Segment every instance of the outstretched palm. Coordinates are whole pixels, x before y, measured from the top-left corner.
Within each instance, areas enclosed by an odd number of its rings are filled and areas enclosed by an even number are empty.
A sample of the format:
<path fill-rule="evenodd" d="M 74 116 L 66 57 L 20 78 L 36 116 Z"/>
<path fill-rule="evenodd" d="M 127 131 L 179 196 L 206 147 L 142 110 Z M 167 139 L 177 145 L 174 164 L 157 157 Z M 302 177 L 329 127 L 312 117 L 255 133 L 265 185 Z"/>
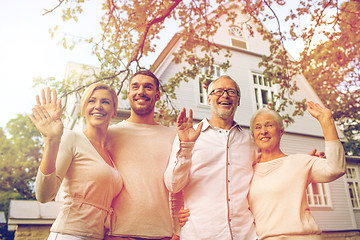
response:
<path fill-rule="evenodd" d="M 45 138 L 53 139 L 55 138 L 59 138 L 61 137 L 63 132 L 63 128 L 64 128 L 61 120 L 59 119 L 55 119 L 52 117 L 50 115 L 47 111 L 44 106 L 43 106 L 38 105 L 33 108 L 33 114 L 29 116 L 31 120 L 34 124 L 35 126 Z"/>
<path fill-rule="evenodd" d="M 195 142 L 199 136 L 201 131 L 202 126 L 202 122 L 198 125 L 196 131 L 193 127 L 193 114 L 191 108 L 189 111 L 189 116 L 187 119 L 186 115 L 186 111 L 184 107 L 180 113 L 177 119 L 177 131 L 179 138 L 181 142 Z"/>
<path fill-rule="evenodd" d="M 330 110 L 328 108 L 324 108 L 320 106 L 320 105 L 316 103 L 316 104 L 311 101 L 310 101 L 306 103 L 308 107 L 307 109 L 310 114 L 319 121 L 321 122 L 324 119 L 332 118 L 332 114 Z"/>
<path fill-rule="evenodd" d="M 59 120 L 60 119 L 62 114 L 62 110 L 61 99 L 58 100 L 57 98 L 57 94 L 55 88 L 52 92 L 52 96 L 53 95 L 51 98 L 51 92 L 49 87 L 47 87 L 44 91 L 42 88 L 41 93 L 41 97 L 42 101 L 41 103 L 39 95 L 36 96 L 36 100 L 38 105 L 43 106 L 51 117 L 55 120 Z M 46 95 L 45 93 L 46 90 Z"/>

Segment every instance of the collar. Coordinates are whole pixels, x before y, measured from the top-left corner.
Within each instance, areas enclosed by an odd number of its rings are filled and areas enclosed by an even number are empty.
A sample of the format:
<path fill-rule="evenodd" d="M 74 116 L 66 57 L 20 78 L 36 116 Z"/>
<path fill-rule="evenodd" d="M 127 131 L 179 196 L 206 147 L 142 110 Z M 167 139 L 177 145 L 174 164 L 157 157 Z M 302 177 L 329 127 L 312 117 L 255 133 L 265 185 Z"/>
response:
<path fill-rule="evenodd" d="M 203 122 L 202 130 L 201 131 L 203 132 L 207 130 L 208 128 L 215 129 L 220 129 L 218 128 L 217 128 L 211 125 L 208 120 L 209 119 L 205 118 L 200 122 Z M 242 131 L 243 130 L 238 123 L 234 121 L 233 124 L 232 128 L 228 131 L 230 131 L 234 128 L 236 128 L 240 131 Z"/>

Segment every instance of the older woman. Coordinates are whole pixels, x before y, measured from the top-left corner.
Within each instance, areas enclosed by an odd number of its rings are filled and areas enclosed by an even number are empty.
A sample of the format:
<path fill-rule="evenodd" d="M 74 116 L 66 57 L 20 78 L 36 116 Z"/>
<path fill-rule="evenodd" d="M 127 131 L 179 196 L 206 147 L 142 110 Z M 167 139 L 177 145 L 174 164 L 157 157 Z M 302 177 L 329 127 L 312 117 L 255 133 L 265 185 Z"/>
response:
<path fill-rule="evenodd" d="M 260 109 L 253 115 L 250 125 L 250 129 L 261 154 L 254 168 L 254 176 L 251 185 L 249 195 L 249 200 L 250 208 L 254 216 L 257 233 L 260 239 L 321 239 L 321 231 L 310 212 L 306 197 L 306 189 L 309 183 L 314 182 L 318 182 L 322 183 L 334 181 L 345 173 L 345 160 L 343 148 L 339 140 L 332 115 L 330 110 L 312 102 L 308 102 L 308 111 L 312 116 L 318 120 L 322 128 L 325 140 L 325 153 L 328 158 L 325 159 L 303 154 L 287 155 L 280 150 L 280 140 L 284 132 L 282 119 L 277 112 L 267 109 Z"/>
<path fill-rule="evenodd" d="M 63 183 L 64 197 L 64 204 L 50 231 L 49 239 L 67 240 L 92 239 L 103 239 L 106 226 L 110 219 L 112 199 L 122 190 L 122 180 L 112 160 L 105 147 L 105 141 L 110 120 L 116 117 L 118 99 L 114 90 L 105 84 L 97 83 L 88 87 L 84 92 L 81 102 L 82 115 L 85 117 L 87 129 L 83 132 L 77 132 L 63 129 L 63 125 L 60 118 L 62 112 L 61 101 L 57 100 L 56 91 L 53 91 L 53 100 L 49 88 L 47 88 L 47 97 L 42 90 L 42 105 L 37 95 L 37 104 L 33 109 L 33 114 L 29 117 L 43 136 L 45 145 L 43 155 L 38 172 L 35 185 L 36 198 L 41 202 L 47 202 L 53 199 L 57 193 L 61 183 Z"/>

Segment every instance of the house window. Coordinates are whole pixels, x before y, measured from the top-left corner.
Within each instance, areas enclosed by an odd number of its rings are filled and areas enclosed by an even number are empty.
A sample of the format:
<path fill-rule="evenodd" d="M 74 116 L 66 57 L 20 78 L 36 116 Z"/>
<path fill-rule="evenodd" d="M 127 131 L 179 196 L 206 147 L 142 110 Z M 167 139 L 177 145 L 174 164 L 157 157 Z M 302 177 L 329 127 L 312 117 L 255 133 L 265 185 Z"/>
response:
<path fill-rule="evenodd" d="M 198 84 L 199 82 L 199 103 L 203 105 L 208 105 L 208 94 L 207 92 L 208 86 L 199 79 Z M 214 73 L 212 73 L 212 81 L 223 75 L 223 72 L 219 65 L 214 65 Z M 201 70 L 204 75 L 208 75 L 209 73 L 210 68 L 209 67 L 205 67 Z"/>
<path fill-rule="evenodd" d="M 359 173 L 357 168 L 349 166 L 350 167 L 347 167 L 346 175 L 348 186 L 350 198 L 353 208 L 360 208 L 359 193 L 360 192 L 359 185 Z"/>
<path fill-rule="evenodd" d="M 269 103 L 271 103 L 274 99 L 275 88 L 273 84 L 265 78 L 262 74 L 254 73 L 251 75 L 253 76 L 253 80 L 255 95 L 255 100 L 257 109 L 264 108 L 268 107 Z"/>
<path fill-rule="evenodd" d="M 325 183 L 311 183 L 307 188 L 307 200 L 310 207 L 329 207 L 331 206 L 330 201 L 330 195 L 328 187 L 329 186 Z"/>

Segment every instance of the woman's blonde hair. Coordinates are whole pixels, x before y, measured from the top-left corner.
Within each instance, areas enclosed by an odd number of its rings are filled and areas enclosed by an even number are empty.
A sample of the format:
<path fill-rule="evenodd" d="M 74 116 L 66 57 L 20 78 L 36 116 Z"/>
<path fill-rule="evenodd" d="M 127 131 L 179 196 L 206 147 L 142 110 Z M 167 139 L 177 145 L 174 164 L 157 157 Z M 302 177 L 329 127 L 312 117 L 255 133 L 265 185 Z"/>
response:
<path fill-rule="evenodd" d="M 113 103 L 115 112 L 116 110 L 117 112 L 118 102 L 118 98 L 116 93 L 114 89 L 106 84 L 102 83 L 94 83 L 87 87 L 84 92 L 81 99 L 81 105 L 80 103 L 81 111 L 82 115 L 84 115 L 85 108 L 86 104 L 91 96 L 95 90 L 103 89 L 108 91 L 110 93 Z"/>

